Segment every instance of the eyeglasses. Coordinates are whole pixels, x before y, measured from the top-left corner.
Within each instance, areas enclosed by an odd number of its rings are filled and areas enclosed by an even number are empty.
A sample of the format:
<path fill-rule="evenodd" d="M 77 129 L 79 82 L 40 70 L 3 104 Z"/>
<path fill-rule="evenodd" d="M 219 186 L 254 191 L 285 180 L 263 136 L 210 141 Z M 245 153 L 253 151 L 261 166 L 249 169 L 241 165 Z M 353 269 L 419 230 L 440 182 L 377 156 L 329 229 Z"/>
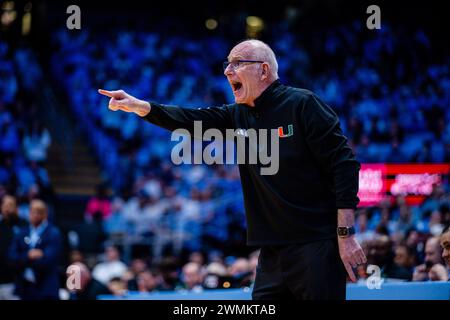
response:
<path fill-rule="evenodd" d="M 233 61 L 224 61 L 223 64 L 223 70 L 225 71 L 230 64 L 231 66 L 231 68 L 235 70 L 245 63 L 264 63 L 264 61 L 252 60 L 235 60 Z"/>

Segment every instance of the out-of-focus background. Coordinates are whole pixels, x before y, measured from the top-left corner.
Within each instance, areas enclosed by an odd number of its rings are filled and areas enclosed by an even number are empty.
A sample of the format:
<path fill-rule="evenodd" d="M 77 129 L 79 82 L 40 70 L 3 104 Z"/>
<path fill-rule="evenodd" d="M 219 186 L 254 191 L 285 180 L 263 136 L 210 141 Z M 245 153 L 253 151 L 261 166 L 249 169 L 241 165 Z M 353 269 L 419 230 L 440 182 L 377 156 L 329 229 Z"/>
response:
<path fill-rule="evenodd" d="M 203 292 L 214 289 L 239 289 L 247 293 L 253 282 L 259 249 L 246 246 L 244 210 L 237 166 L 175 165 L 170 161 L 170 133 L 140 120 L 137 116 L 108 110 L 107 101 L 96 92 L 98 88 L 121 88 L 138 98 L 190 107 L 220 105 L 233 102 L 233 96 L 220 65 L 236 42 L 248 38 L 258 38 L 268 43 L 277 55 L 281 82 L 314 91 L 339 114 L 342 127 L 362 167 L 360 175 L 360 205 L 356 215 L 357 235 L 371 264 L 379 265 L 385 282 L 448 281 L 449 267 L 443 259 L 439 238 L 445 226 L 450 223 L 450 193 L 448 181 L 450 164 L 450 53 L 449 29 L 442 2 L 413 3 L 406 1 L 380 1 L 381 29 L 369 30 L 366 26 L 368 1 L 340 1 L 192 1 L 144 4 L 140 2 L 36 1 L 9 0 L 0 2 L 0 194 L 3 218 L 0 222 L 0 298 L 14 299 L 15 267 L 11 259 L 12 244 L 29 221 L 30 204 L 33 199 L 42 199 L 48 207 L 48 221 L 59 230 L 60 247 L 50 248 L 58 251 L 51 261 L 58 278 L 61 298 L 96 299 L 100 294 L 117 296 L 163 292 Z M 90 293 L 76 294 L 66 289 L 66 267 L 75 262 L 83 262 Z M 81 30 L 68 30 L 66 8 L 75 3 L 81 8 Z M 368 276 L 365 265 L 356 270 L 363 286 Z"/>

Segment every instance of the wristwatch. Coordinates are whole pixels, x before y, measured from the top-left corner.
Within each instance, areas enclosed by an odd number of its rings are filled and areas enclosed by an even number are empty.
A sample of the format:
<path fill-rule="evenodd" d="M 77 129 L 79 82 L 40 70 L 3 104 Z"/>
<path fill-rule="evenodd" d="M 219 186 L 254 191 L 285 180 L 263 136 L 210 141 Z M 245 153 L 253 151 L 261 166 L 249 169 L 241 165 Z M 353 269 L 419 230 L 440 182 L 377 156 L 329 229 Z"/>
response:
<path fill-rule="evenodd" d="M 342 238 L 346 238 L 350 236 L 355 234 L 355 230 L 354 226 L 349 226 L 351 227 L 337 227 L 337 232 L 338 236 Z"/>

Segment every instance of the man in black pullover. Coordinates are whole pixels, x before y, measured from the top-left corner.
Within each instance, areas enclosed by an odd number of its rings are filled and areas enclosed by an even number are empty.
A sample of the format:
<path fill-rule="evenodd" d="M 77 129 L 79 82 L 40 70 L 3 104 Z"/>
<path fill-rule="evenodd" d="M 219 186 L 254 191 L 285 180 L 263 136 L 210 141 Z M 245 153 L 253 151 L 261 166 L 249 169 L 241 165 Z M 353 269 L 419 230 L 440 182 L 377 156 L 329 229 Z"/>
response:
<path fill-rule="evenodd" d="M 114 111 L 119 110 L 135 113 L 147 121 L 172 131 L 182 128 L 192 133 L 194 129 L 194 121 L 202 121 L 202 129 L 277 129 L 279 141 L 279 170 L 275 175 L 261 175 L 261 164 L 239 164 L 248 227 L 247 240 L 249 245 L 262 246 L 253 293 L 253 299 L 277 299 L 286 298 L 309 299 L 345 299 L 346 270 L 351 280 L 356 281 L 352 268 L 366 262 L 366 258 L 354 235 L 354 211 L 358 203 L 358 174 L 360 167 L 341 130 L 338 118 L 334 111 L 310 91 L 286 86 L 278 80 L 278 66 L 274 53 L 267 44 L 257 40 L 248 40 L 240 43 L 232 49 L 224 66 L 224 73 L 228 80 L 235 96 L 235 104 L 199 109 L 191 109 L 146 102 L 135 98 L 121 90 L 113 91 L 99 90 L 100 93 L 110 97 L 109 108 Z"/>

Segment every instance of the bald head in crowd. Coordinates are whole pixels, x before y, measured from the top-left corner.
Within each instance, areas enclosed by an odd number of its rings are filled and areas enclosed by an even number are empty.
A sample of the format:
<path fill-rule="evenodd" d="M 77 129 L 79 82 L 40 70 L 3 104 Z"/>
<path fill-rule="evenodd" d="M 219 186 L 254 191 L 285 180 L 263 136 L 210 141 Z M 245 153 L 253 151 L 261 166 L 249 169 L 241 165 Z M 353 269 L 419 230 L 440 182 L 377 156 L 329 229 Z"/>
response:
<path fill-rule="evenodd" d="M 442 256 L 441 258 L 442 249 L 441 251 L 440 241 L 439 237 L 431 237 L 426 241 L 425 250 L 425 262 L 430 265 L 432 265 L 437 264 L 442 262 Z"/>
<path fill-rule="evenodd" d="M 259 40 L 246 40 L 236 45 L 230 52 L 228 56 L 228 64 L 224 71 L 224 73 L 231 86 L 235 99 L 236 103 L 246 104 L 250 106 L 254 106 L 254 100 L 268 87 L 278 78 L 278 64 L 273 50 L 266 44 Z"/>
<path fill-rule="evenodd" d="M 201 267 L 198 263 L 192 262 L 190 262 L 185 265 L 184 266 L 182 270 L 184 279 L 184 282 L 187 288 L 188 289 L 192 289 L 196 286 L 201 284 L 203 280 L 202 272 Z"/>

